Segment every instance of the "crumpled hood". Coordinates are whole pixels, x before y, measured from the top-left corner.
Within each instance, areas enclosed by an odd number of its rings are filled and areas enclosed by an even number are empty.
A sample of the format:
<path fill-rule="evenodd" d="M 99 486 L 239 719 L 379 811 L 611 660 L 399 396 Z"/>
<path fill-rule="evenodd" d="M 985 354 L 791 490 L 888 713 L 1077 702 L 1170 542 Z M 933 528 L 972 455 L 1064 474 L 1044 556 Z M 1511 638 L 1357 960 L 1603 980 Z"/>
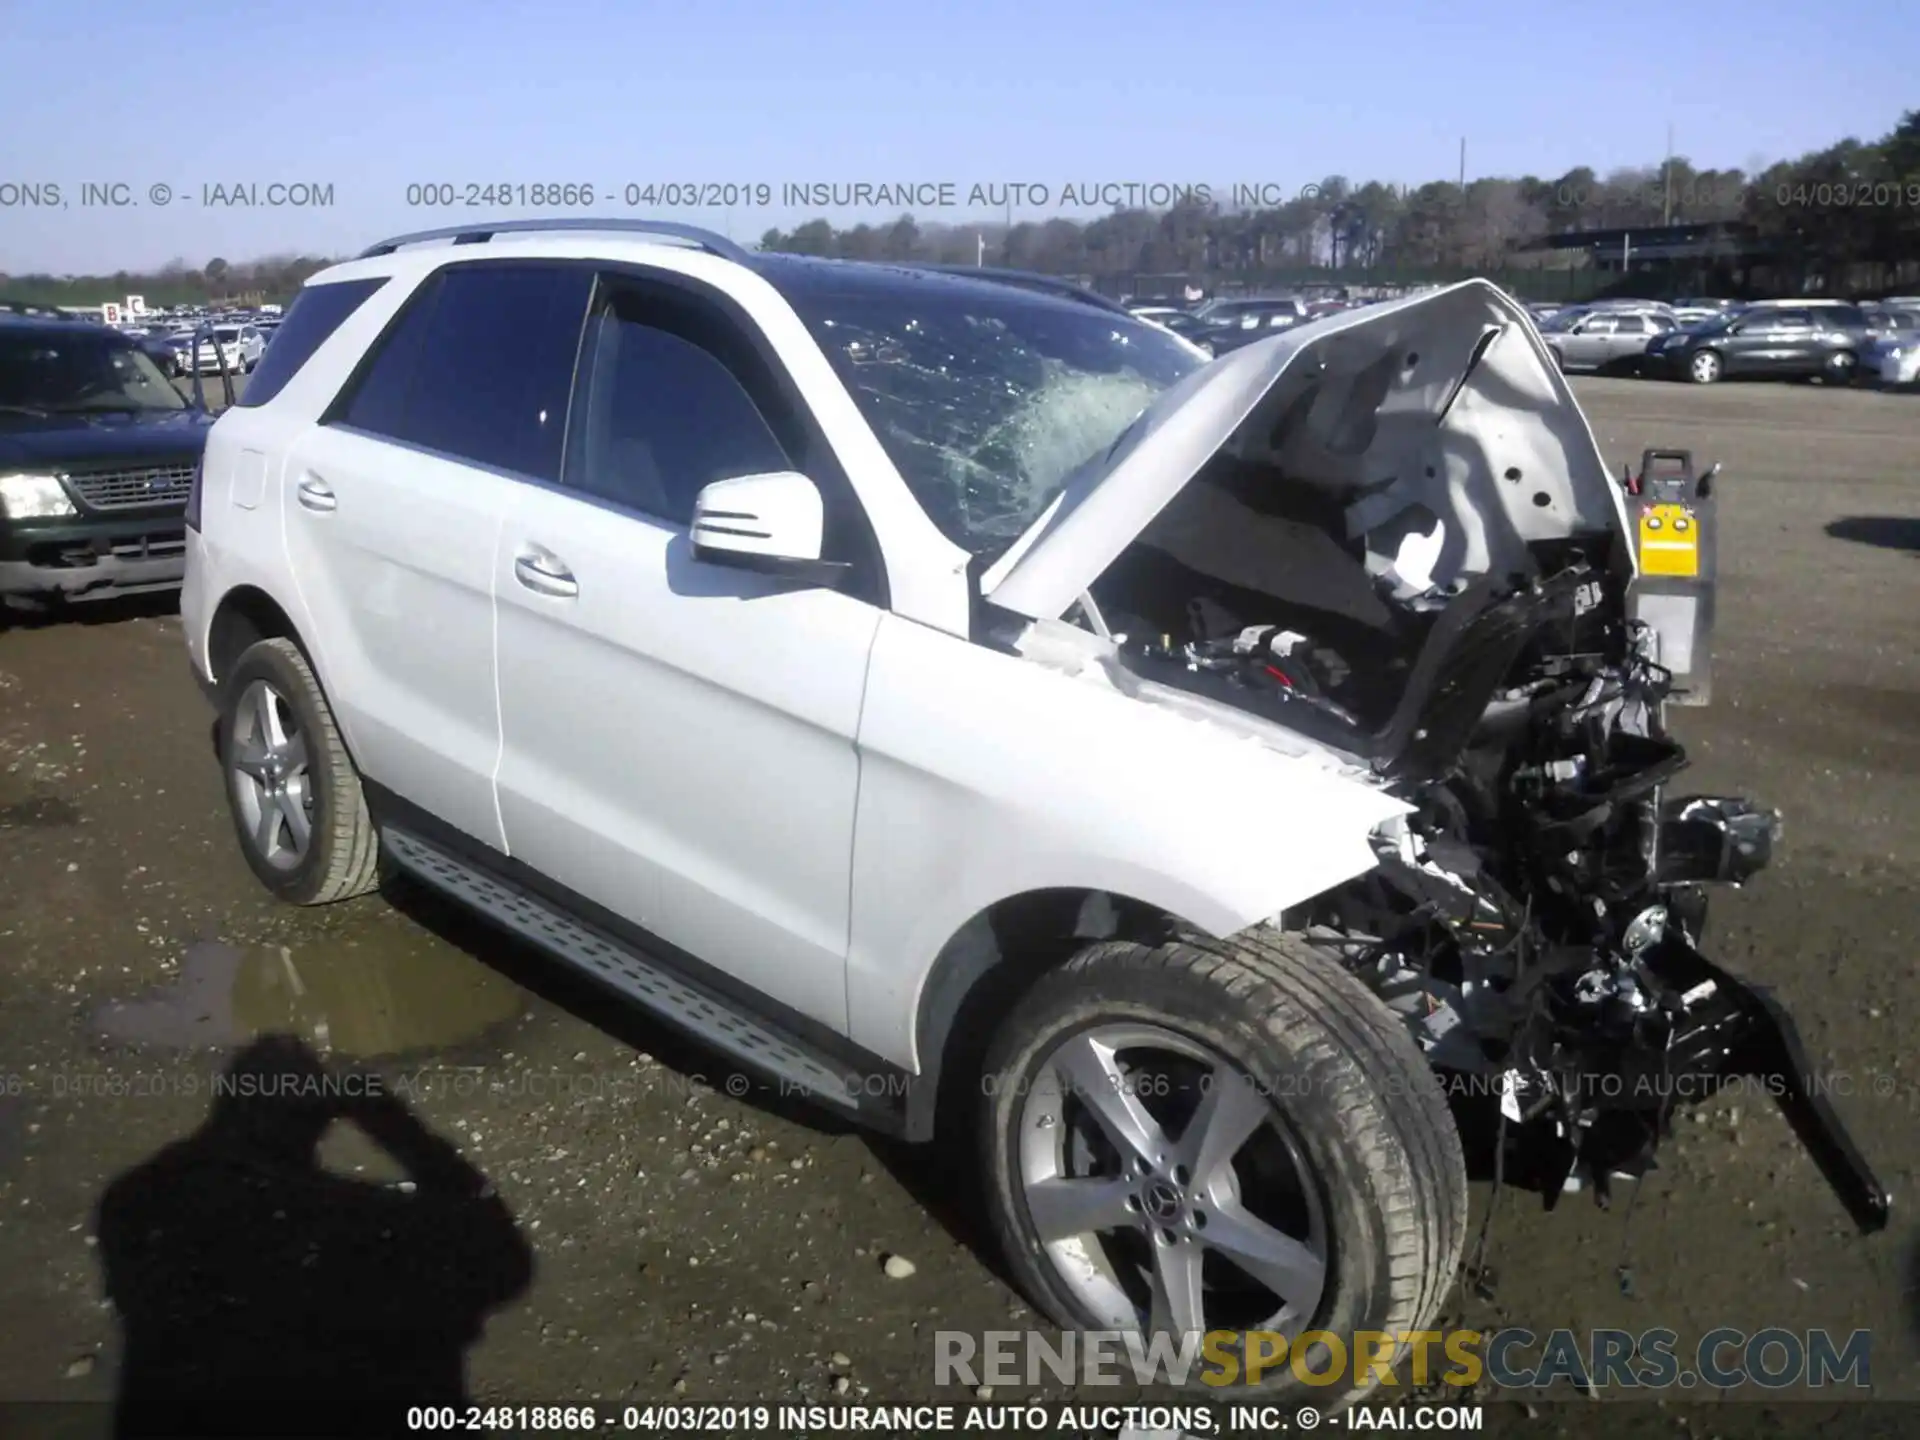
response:
<path fill-rule="evenodd" d="M 1610 476 L 1584 415 L 1522 306 L 1490 282 L 1475 280 L 1401 300 L 1332 315 L 1224 355 L 1163 393 L 1105 455 L 1079 470 L 1029 529 L 982 576 L 982 594 L 998 607 L 1035 619 L 1059 617 L 1214 456 L 1226 452 L 1275 464 L 1288 479 L 1327 488 L 1351 500 L 1353 533 L 1416 504 L 1449 521 L 1435 574 L 1472 574 L 1526 566 L 1525 544 L 1594 531 L 1628 535 L 1624 496 Z M 1621 564 L 1632 566 L 1631 545 L 1620 545 Z"/>

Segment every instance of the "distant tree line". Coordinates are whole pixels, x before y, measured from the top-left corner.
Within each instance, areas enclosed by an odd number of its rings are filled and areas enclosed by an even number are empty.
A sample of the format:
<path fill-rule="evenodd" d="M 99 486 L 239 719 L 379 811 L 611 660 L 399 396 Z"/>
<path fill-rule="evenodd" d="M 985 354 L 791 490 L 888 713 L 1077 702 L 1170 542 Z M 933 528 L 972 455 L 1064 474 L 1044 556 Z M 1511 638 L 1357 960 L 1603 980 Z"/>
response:
<path fill-rule="evenodd" d="M 332 258 L 283 255 L 236 263 L 217 257 L 197 269 L 177 258 L 154 272 L 119 271 L 109 276 L 57 277 L 42 274 L 0 275 L 0 299 L 59 305 L 93 305 L 139 294 L 153 308 L 195 304 L 284 302 L 315 272 L 337 262 Z"/>
<path fill-rule="evenodd" d="M 1186 275 L 1217 280 L 1275 272 L 1503 272 L 1580 264 L 1585 253 L 1540 248 L 1546 237 L 1571 232 L 1722 222 L 1739 225 L 1755 247 L 1766 247 L 1778 282 L 1798 287 L 1878 271 L 1891 278 L 1920 263 L 1920 110 L 1907 112 L 1891 133 L 1869 144 L 1850 139 L 1750 175 L 1738 170 L 1699 170 L 1683 158 L 1602 175 L 1585 166 L 1559 176 L 1436 181 L 1415 188 L 1329 176 L 1276 208 L 1229 207 L 1222 193 L 1160 211 L 1122 210 L 1088 221 L 1057 217 L 1010 226 L 920 224 L 911 216 L 838 230 L 823 218 L 762 236 L 760 249 L 813 255 L 957 264 L 986 263 L 1092 278 Z"/>
<path fill-rule="evenodd" d="M 1683 158 L 1602 175 L 1582 166 L 1556 178 L 1490 178 L 1407 187 L 1329 176 L 1276 207 L 1235 206 L 1225 188 L 1164 210 L 1122 209 L 1089 221 L 1061 217 L 1011 224 L 921 224 L 911 215 L 838 229 L 822 218 L 761 237 L 762 250 L 847 258 L 1009 266 L 1085 278 L 1110 288 L 1139 276 L 1191 277 L 1203 283 L 1237 285 L 1285 273 L 1317 272 L 1439 278 L 1467 272 L 1517 277 L 1584 265 L 1586 251 L 1541 249 L 1545 237 L 1573 232 L 1717 222 L 1739 225 L 1752 244 L 1768 248 L 1770 282 L 1778 288 L 1869 288 L 1920 279 L 1920 110 L 1913 110 L 1887 135 L 1870 143 L 1851 139 L 1759 171 L 1697 169 Z M 236 264 L 219 257 L 196 269 L 179 259 L 155 272 L 82 277 L 0 274 L 0 298 L 83 305 L 140 293 L 153 305 L 286 299 L 330 258 L 282 255 Z"/>

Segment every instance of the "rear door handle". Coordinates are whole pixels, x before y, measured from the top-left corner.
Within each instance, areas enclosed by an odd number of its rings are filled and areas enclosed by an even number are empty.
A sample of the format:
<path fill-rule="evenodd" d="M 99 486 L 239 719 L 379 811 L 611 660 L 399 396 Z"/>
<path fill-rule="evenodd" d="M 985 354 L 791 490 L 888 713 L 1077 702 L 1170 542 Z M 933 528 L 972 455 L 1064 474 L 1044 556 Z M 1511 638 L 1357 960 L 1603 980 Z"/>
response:
<path fill-rule="evenodd" d="M 571 598 L 579 594 L 579 584 L 564 561 L 542 547 L 528 544 L 514 561 L 514 577 L 524 587 L 537 593 L 560 598 Z"/>
<path fill-rule="evenodd" d="M 303 507 L 316 512 L 333 512 L 337 507 L 337 498 L 331 488 L 323 480 L 310 476 L 301 480 L 297 487 L 297 498 Z"/>

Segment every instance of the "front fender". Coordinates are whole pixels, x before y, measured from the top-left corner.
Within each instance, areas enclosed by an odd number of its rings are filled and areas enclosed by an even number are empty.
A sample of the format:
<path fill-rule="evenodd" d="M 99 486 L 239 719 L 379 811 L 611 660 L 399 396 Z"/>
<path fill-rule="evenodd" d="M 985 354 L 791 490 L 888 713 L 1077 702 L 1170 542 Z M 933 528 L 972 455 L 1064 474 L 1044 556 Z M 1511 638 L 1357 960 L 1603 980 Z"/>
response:
<path fill-rule="evenodd" d="M 969 921 L 999 900 L 1050 888 L 1103 891 L 1151 904 L 1210 934 L 1224 937 L 1373 868 L 1372 830 L 1409 807 L 1367 783 L 1233 732 L 1029 661 L 888 616 L 875 638 L 860 732 L 861 773 L 855 832 L 848 980 L 849 1033 L 859 1045 L 912 1071 L 922 1067 L 915 1040 L 918 999 L 941 952 Z"/>

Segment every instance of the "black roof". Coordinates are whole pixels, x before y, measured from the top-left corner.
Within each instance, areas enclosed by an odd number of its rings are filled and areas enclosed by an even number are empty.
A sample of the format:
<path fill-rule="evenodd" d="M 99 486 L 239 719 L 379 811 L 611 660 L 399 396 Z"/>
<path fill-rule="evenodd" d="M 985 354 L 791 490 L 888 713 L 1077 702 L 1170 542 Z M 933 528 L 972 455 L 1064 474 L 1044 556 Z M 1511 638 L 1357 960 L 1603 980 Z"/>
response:
<path fill-rule="evenodd" d="M 914 295 L 991 296 L 1004 300 L 1009 289 L 1015 289 L 1041 304 L 1054 303 L 1075 308 L 1090 307 L 1130 320 L 1135 319 L 1119 304 L 1057 277 L 1007 269 L 846 260 L 763 252 L 752 256 L 751 267 L 785 295 L 894 294 L 904 299 Z"/>
<path fill-rule="evenodd" d="M 15 328 L 30 326 L 47 328 L 56 327 L 68 332 L 77 327 L 85 327 L 109 333 L 116 333 L 97 321 L 70 314 L 54 306 L 11 300 L 0 298 L 0 323 Z"/>
<path fill-rule="evenodd" d="M 0 332 L 11 333 L 33 332 L 70 337 L 77 333 L 118 340 L 130 345 L 136 343 L 134 337 L 130 337 L 111 327 L 91 323 L 64 315 L 26 314 L 0 307 Z"/>

